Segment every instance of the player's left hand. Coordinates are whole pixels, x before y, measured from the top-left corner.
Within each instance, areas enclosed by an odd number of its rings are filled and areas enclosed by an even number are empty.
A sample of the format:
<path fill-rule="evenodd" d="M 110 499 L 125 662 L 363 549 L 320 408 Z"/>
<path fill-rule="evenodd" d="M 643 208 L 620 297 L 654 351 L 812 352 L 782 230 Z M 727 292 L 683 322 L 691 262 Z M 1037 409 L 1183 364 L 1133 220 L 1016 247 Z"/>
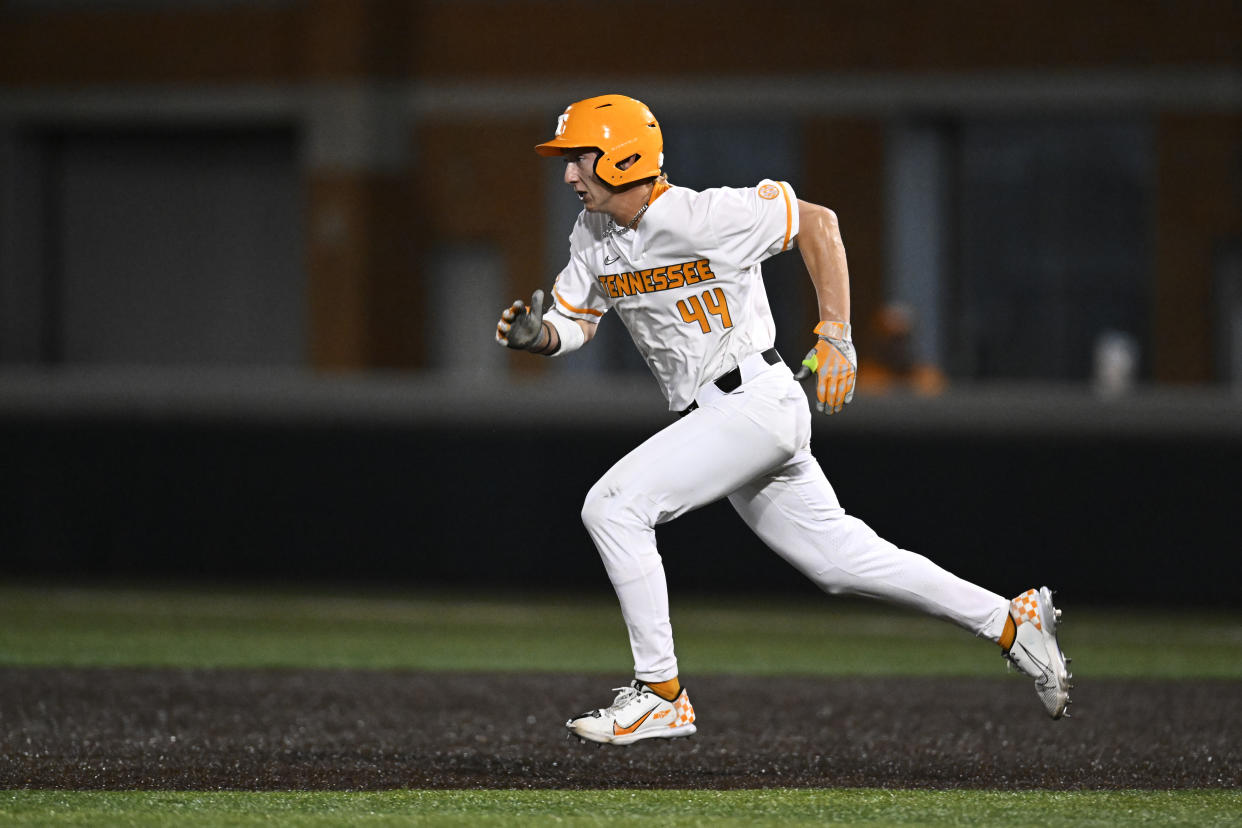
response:
<path fill-rule="evenodd" d="M 542 334 L 542 326 L 544 294 L 542 290 L 536 290 L 532 296 L 531 304 L 528 308 L 523 301 L 517 300 L 503 312 L 497 327 L 496 340 L 500 344 L 513 349 L 527 350 L 536 345 Z"/>
<path fill-rule="evenodd" d="M 794 378 L 800 381 L 816 374 L 817 410 L 828 415 L 840 412 L 845 405 L 852 401 L 857 373 L 857 358 L 848 323 L 834 322 L 821 322 L 814 330 L 819 335 L 816 345 L 807 354 Z"/>

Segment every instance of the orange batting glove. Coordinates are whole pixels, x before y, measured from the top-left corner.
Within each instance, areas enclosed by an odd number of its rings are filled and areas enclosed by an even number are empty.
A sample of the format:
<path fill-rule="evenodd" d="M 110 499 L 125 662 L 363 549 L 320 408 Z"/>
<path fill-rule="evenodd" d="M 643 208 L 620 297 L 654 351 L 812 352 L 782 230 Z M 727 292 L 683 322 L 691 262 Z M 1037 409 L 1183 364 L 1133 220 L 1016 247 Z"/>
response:
<path fill-rule="evenodd" d="M 800 381 L 809 377 L 814 373 L 817 377 L 817 410 L 830 415 L 841 411 L 844 406 L 852 401 L 857 372 L 857 358 L 851 335 L 851 327 L 847 322 L 821 321 L 813 331 L 819 336 L 815 347 L 810 350 L 802 362 L 802 367 L 794 377 Z"/>

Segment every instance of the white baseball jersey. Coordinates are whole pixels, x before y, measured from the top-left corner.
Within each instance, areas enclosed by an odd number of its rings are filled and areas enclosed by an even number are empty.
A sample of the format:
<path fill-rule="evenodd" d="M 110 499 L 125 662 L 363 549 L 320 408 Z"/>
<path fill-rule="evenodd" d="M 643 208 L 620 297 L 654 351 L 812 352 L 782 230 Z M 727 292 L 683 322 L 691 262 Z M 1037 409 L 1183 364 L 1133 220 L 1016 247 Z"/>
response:
<path fill-rule="evenodd" d="M 756 535 L 826 592 L 876 597 L 952 620 L 978 635 L 999 639 L 1010 602 L 951 574 L 929 560 L 882 539 L 862 521 L 845 513 L 810 448 L 810 411 L 805 394 L 786 365 L 774 365 L 751 375 L 734 393 L 707 395 L 692 414 L 674 420 L 615 464 L 587 493 L 581 516 L 616 591 L 631 642 L 636 678 L 650 683 L 669 680 L 679 675 L 668 606 L 667 585 L 654 527 L 725 496 Z M 672 186 L 655 197 L 635 230 L 618 230 L 605 215 L 582 212 L 570 237 L 571 259 L 554 284 L 555 309 L 563 315 L 593 322 L 615 307 L 675 411 L 688 407 L 702 386 L 773 344 L 774 326 L 761 276 L 761 261 L 790 247 L 799 232 L 797 202 L 789 185 L 765 179 L 755 188 L 694 190 Z"/>
<path fill-rule="evenodd" d="M 662 389 L 672 410 L 687 409 L 701 386 L 735 367 L 742 359 L 772 347 L 775 331 L 759 263 L 791 246 L 799 231 L 797 201 L 789 184 L 764 179 L 755 188 L 720 188 L 698 191 L 671 186 L 654 198 L 635 230 L 620 229 L 604 214 L 581 212 L 570 236 L 570 261 L 554 282 L 555 308 L 565 316 L 596 322 L 609 310 L 615 308 Z"/>

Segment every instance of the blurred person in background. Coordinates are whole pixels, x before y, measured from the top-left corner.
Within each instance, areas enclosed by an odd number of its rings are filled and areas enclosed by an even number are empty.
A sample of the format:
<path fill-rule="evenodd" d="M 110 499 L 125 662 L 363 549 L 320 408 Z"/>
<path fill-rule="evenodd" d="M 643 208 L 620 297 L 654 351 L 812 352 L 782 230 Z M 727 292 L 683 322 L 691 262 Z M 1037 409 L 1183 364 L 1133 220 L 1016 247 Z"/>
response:
<path fill-rule="evenodd" d="M 889 303 L 882 306 L 873 314 L 869 328 L 870 353 L 859 358 L 857 389 L 864 393 L 884 393 L 897 390 L 910 390 L 923 395 L 937 395 L 947 388 L 947 379 L 941 370 L 934 364 L 919 360 L 914 356 L 913 337 L 916 316 L 908 306 L 898 303 Z"/>

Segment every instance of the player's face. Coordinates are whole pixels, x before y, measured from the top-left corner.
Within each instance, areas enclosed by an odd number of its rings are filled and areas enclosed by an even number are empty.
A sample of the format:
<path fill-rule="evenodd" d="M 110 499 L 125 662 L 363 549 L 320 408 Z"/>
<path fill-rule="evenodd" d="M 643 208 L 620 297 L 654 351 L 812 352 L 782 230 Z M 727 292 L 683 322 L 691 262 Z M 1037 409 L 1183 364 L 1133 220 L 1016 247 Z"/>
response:
<path fill-rule="evenodd" d="M 594 174 L 594 164 L 600 153 L 593 150 L 575 150 L 565 156 L 566 163 L 564 179 L 574 190 L 586 210 L 590 212 L 597 212 L 605 210 L 614 193 Z"/>

